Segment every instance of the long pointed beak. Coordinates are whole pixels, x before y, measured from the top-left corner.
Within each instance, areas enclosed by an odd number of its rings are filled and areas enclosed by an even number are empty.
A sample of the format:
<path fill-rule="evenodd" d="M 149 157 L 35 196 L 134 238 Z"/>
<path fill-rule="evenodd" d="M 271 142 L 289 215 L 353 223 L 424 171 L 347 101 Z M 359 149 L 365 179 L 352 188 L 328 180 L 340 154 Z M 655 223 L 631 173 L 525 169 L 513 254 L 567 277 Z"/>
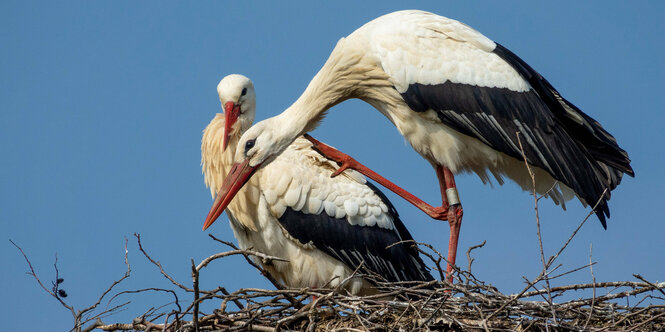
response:
<path fill-rule="evenodd" d="M 205 230 L 212 225 L 225 209 L 238 192 L 251 177 L 260 166 L 260 164 L 253 167 L 249 165 L 249 159 L 245 159 L 243 162 L 234 164 L 226 177 L 222 186 L 218 193 L 211 209 L 204 223 L 203 230 Z"/>
<path fill-rule="evenodd" d="M 226 149 L 230 138 L 231 132 L 233 126 L 236 122 L 239 116 L 240 112 L 240 105 L 237 105 L 233 102 L 229 101 L 224 105 L 225 117 L 225 124 L 223 140 L 223 152 Z"/>

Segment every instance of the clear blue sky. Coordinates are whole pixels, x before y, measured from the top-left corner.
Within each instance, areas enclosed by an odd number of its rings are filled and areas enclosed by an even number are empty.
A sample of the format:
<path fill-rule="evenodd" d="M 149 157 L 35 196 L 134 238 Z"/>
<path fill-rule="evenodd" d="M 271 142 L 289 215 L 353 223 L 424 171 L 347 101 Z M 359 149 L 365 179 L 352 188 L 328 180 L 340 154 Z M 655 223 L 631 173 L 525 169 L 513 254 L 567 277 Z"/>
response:
<path fill-rule="evenodd" d="M 200 132 L 220 108 L 215 86 L 225 74 L 242 73 L 254 80 L 258 98 L 258 120 L 277 114 L 293 102 L 324 62 L 338 39 L 370 20 L 388 12 L 415 7 L 460 20 L 514 51 L 546 77 L 564 96 L 603 124 L 629 153 L 638 177 L 628 178 L 613 192 L 607 232 L 593 216 L 560 259 L 561 271 L 587 264 L 592 243 L 596 280 L 626 280 L 635 272 L 653 280 L 665 280 L 663 249 L 665 226 L 661 216 L 665 144 L 663 95 L 665 37 L 665 2 L 560 2 L 432 1 L 404 6 L 401 1 L 267 2 L 218 1 L 214 2 L 51 2 L 1 1 L 0 6 L 0 214 L 3 238 L 0 244 L 0 315 L 7 330 L 17 331 L 28 320 L 34 330 L 68 330 L 72 323 L 69 313 L 37 286 L 19 252 L 7 240 L 11 239 L 23 247 L 46 284 L 53 280 L 53 259 L 56 252 L 69 301 L 79 309 L 93 303 L 101 291 L 123 274 L 123 237 L 128 236 L 132 277 L 118 289 L 167 286 L 158 271 L 139 254 L 132 233 L 142 233 L 145 248 L 183 283 L 190 283 L 189 258 L 197 261 L 221 249 L 200 229 L 212 202 L 200 171 Z M 460 264 L 466 267 L 466 248 L 487 239 L 487 246 L 475 252 L 474 274 L 505 292 L 520 291 L 523 275 L 533 279 L 540 270 L 532 197 L 512 185 L 485 187 L 475 176 L 460 175 L 458 184 L 465 211 L 460 241 Z M 410 149 L 391 124 L 370 106 L 359 101 L 349 101 L 335 107 L 313 135 L 341 149 L 434 204 L 440 199 L 435 175 L 428 164 Z M 563 243 L 588 210 L 572 201 L 566 213 L 548 201 L 541 201 L 541 216 L 546 252 L 549 256 Z M 202 287 L 269 287 L 266 281 L 239 259 L 217 262 L 203 274 Z M 415 239 L 431 243 L 445 253 L 448 235 L 448 224 L 433 221 L 401 200 L 390 195 Z M 160 294 L 142 294 L 113 301 L 133 299 L 133 307 L 105 321 L 128 321 L 148 306 L 166 303 L 169 298 Z M 218 237 L 233 239 L 225 216 L 210 229 Z M 557 282 L 590 282 L 588 269 Z"/>

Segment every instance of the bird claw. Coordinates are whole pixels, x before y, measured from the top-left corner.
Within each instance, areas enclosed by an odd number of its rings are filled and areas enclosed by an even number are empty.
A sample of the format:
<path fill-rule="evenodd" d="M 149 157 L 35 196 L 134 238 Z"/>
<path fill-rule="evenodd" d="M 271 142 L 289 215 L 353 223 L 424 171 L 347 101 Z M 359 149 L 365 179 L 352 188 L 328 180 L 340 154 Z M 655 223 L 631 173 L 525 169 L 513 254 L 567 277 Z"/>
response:
<path fill-rule="evenodd" d="M 331 179 L 337 176 L 347 169 L 354 169 L 354 165 L 358 164 L 353 158 L 346 154 L 330 146 L 315 139 L 308 134 L 303 134 L 304 138 L 308 139 L 312 144 L 312 149 L 313 149 L 324 157 L 336 163 L 339 167 L 336 171 L 331 174 Z"/>
<path fill-rule="evenodd" d="M 350 167 L 345 163 L 342 163 L 341 167 L 340 167 L 335 171 L 332 173 L 330 177 L 333 178 L 337 176 Z"/>

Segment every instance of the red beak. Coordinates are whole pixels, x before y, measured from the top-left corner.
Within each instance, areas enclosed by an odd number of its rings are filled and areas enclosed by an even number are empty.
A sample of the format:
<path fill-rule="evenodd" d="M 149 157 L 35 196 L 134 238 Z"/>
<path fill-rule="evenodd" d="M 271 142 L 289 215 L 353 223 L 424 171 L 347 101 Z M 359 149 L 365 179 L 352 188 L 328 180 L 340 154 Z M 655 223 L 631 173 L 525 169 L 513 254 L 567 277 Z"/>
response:
<path fill-rule="evenodd" d="M 224 105 L 225 117 L 225 126 L 223 140 L 223 152 L 227 147 L 228 143 L 231 133 L 232 126 L 236 123 L 240 113 L 240 106 L 230 101 Z"/>
<path fill-rule="evenodd" d="M 218 193 L 211 209 L 204 223 L 203 230 L 205 230 L 212 225 L 225 209 L 238 192 L 251 177 L 260 166 L 260 164 L 253 167 L 249 166 L 249 160 L 245 159 L 243 162 L 234 164 L 226 177 L 222 186 Z"/>

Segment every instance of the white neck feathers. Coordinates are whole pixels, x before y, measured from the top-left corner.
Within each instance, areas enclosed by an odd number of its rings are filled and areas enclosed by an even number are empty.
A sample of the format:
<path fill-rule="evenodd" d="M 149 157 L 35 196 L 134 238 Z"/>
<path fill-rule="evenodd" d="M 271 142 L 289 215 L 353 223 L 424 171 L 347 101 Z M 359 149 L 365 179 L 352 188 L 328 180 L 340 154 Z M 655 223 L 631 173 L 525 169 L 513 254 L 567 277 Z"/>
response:
<path fill-rule="evenodd" d="M 285 126 L 285 130 L 293 134 L 288 138 L 293 139 L 298 136 L 314 129 L 323 118 L 328 109 L 345 100 L 353 98 L 362 98 L 366 96 L 366 91 L 382 86 L 392 86 L 388 80 L 388 76 L 380 68 L 377 59 L 367 56 L 368 52 L 357 42 L 342 37 L 321 70 L 317 73 L 301 96 L 290 107 L 277 117 L 282 119 L 280 124 Z"/>

